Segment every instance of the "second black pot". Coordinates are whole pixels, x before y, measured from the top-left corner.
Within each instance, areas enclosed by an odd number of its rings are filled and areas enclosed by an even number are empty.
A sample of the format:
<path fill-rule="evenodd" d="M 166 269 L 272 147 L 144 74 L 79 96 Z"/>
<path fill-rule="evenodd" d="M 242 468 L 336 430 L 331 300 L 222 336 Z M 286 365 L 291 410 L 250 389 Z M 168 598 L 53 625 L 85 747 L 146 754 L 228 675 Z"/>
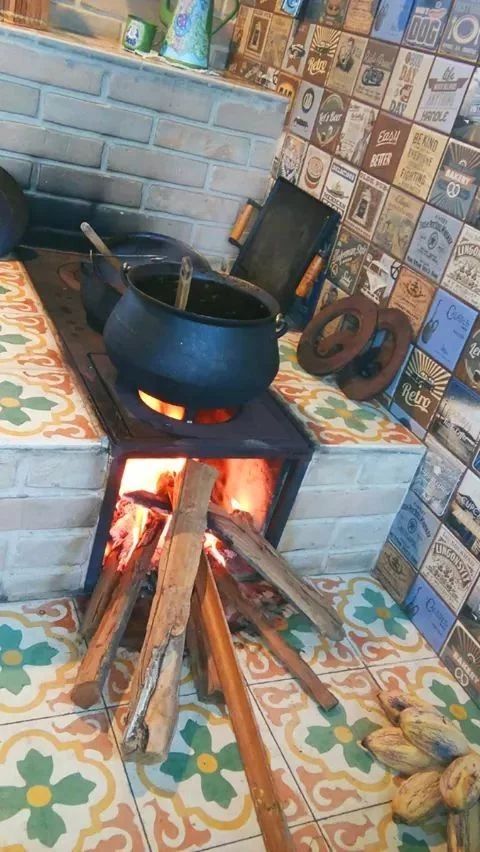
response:
<path fill-rule="evenodd" d="M 168 402 L 196 409 L 237 407 L 258 395 L 268 387 L 278 371 L 279 361 L 277 337 L 287 329 L 284 323 L 277 324 L 278 304 L 273 297 L 251 283 L 214 273 L 194 273 L 186 312 L 174 307 L 180 264 L 153 263 L 128 271 L 129 287 L 110 315 L 104 331 L 106 349 L 122 380 L 132 387 Z"/>

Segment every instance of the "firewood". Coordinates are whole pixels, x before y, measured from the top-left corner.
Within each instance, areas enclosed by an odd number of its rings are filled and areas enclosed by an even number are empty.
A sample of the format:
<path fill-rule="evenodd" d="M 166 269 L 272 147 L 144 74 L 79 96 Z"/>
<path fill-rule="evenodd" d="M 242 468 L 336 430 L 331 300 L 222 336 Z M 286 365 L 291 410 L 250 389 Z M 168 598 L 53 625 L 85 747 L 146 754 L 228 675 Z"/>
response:
<path fill-rule="evenodd" d="M 118 569 L 118 562 L 121 548 L 118 546 L 112 549 L 106 558 L 96 585 L 90 598 L 81 626 L 81 633 L 88 642 L 97 629 L 111 600 L 115 588 L 121 577 L 121 573 Z"/>
<path fill-rule="evenodd" d="M 214 573 L 215 581 L 222 596 L 226 598 L 255 626 L 275 655 L 298 681 L 302 687 L 324 710 L 328 711 L 337 705 L 338 701 L 307 664 L 284 640 L 263 614 L 259 606 L 246 598 L 242 591 L 240 584 L 226 570 L 220 573 L 219 571 Z"/>
<path fill-rule="evenodd" d="M 124 632 L 142 584 L 145 574 L 149 570 L 154 552 L 164 523 L 153 512 L 148 517 L 143 533 L 124 570 L 120 573 L 120 577 L 109 603 L 90 643 L 85 656 L 80 666 L 72 692 L 72 700 L 81 707 L 88 708 L 100 700 L 102 688 Z"/>
<path fill-rule="evenodd" d="M 460 813 L 449 812 L 447 819 L 447 846 L 448 852 L 478 852 L 480 844 L 480 803 L 477 803 L 467 811 Z"/>
<path fill-rule="evenodd" d="M 268 758 L 235 653 L 230 633 L 217 589 L 207 557 L 202 553 L 196 586 L 205 627 L 229 712 L 255 809 L 267 852 L 293 852 L 293 842 L 275 790 L 273 777 Z"/>
<path fill-rule="evenodd" d="M 257 532 L 246 518 L 246 513 L 236 512 L 229 514 L 219 507 L 211 505 L 208 516 L 209 528 L 235 550 L 249 565 L 281 591 L 283 595 L 311 620 L 320 633 L 334 640 L 339 640 L 345 635 L 340 618 L 331 606 L 327 604 L 320 593 L 312 587 L 305 584 L 293 574 L 287 562 L 261 534 Z"/>
<path fill-rule="evenodd" d="M 178 714 L 178 691 L 186 628 L 190 610 L 190 599 L 202 549 L 206 524 L 206 515 L 211 493 L 218 472 L 206 465 L 188 459 L 182 472 L 177 476 L 174 499 L 174 509 L 159 565 L 157 586 L 152 605 L 145 639 L 132 686 L 132 697 L 123 742 L 123 749 L 126 756 L 145 751 L 156 755 L 165 760 L 175 728 Z"/>
<path fill-rule="evenodd" d="M 194 588 L 191 601 L 190 617 L 187 625 L 186 642 L 190 657 L 190 663 L 194 682 L 198 697 L 202 701 L 224 702 L 222 690 L 203 622 L 196 589 Z"/>

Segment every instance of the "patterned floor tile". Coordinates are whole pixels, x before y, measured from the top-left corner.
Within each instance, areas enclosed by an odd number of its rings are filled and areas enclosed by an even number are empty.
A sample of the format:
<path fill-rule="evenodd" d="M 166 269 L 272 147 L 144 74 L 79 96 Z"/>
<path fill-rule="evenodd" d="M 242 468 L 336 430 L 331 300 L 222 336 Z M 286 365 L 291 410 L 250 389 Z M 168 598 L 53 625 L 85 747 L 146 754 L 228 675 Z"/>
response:
<path fill-rule="evenodd" d="M 391 419 L 378 403 L 360 403 L 348 399 L 331 378 L 320 378 L 309 375 L 298 364 L 296 352 L 299 337 L 299 333 L 288 333 L 279 341 L 280 359 L 280 368 L 271 389 L 289 405 L 290 410 L 303 424 L 315 442 L 321 444 L 346 445 L 367 444 L 378 448 L 382 446 L 418 444 L 418 440 L 408 429 Z"/>
<path fill-rule="evenodd" d="M 0 261 L 0 306 L 3 317 L 6 310 L 12 310 L 23 313 L 43 313 L 43 308 L 41 302 L 33 287 L 29 278 L 22 264 L 17 261 Z"/>
<path fill-rule="evenodd" d="M 21 723 L 2 727 L 0 750 L 0 836 L 3 842 L 7 838 L 10 845 L 4 848 L 18 852 L 44 852 L 49 849 L 61 852 L 103 852 L 122 849 L 137 852 L 147 852 L 148 848 L 113 735 L 105 711 L 78 715 L 74 714 L 33 722 L 27 726 Z"/>
<path fill-rule="evenodd" d="M 233 733 L 228 718 L 214 705 L 202 704 L 196 700 L 183 699 L 180 703 L 180 713 L 175 736 L 167 760 L 162 763 L 127 762 L 126 767 L 132 789 L 150 842 L 153 849 L 198 850 L 233 842 L 244 841 L 259 834 L 259 828 Z M 279 794 L 289 823 L 293 825 L 311 820 L 312 816 L 286 764 L 265 723 L 258 712 L 262 738 L 268 750 Z M 114 729 L 119 738 L 125 720 L 126 708 L 120 707 L 114 713 Z"/>
<path fill-rule="evenodd" d="M 327 713 L 320 710 L 293 680 L 250 687 L 266 721 L 314 813 L 316 818 L 339 813 L 389 800 L 394 790 L 392 775 L 376 763 L 360 744 L 363 737 L 378 726 L 386 723 L 376 699 L 376 684 L 366 671 L 349 671 L 321 677 L 339 700 L 337 707 Z"/>
<path fill-rule="evenodd" d="M 291 829 L 295 852 L 329 852 L 329 848 L 324 840 L 318 827 L 313 821 L 302 826 Z M 242 840 L 238 842 L 223 844 L 219 847 L 215 847 L 217 852 L 265 852 L 265 845 L 261 836 Z"/>
<path fill-rule="evenodd" d="M 0 604 L 0 724 L 8 722 L 38 718 L 71 712 L 73 707 L 70 697 L 70 692 L 84 648 L 83 641 L 78 633 L 78 622 L 73 603 L 69 598 L 18 604 Z"/>
<path fill-rule="evenodd" d="M 323 593 L 334 607 L 342 620 L 348 638 L 366 665 L 405 659 L 426 658 L 432 656 L 432 649 L 400 608 L 382 586 L 370 576 L 356 575 L 348 577 L 324 577 L 313 580 L 313 585 Z"/>
<path fill-rule="evenodd" d="M 300 654 L 316 673 L 320 674 L 348 669 L 362 668 L 363 664 L 347 641 L 334 642 L 320 636 L 306 617 L 288 604 L 284 609 L 282 615 L 277 617 L 273 622 L 277 630 L 285 641 Z M 264 642 L 257 636 L 247 631 L 241 631 L 234 635 L 234 642 L 245 677 L 249 684 L 291 677 L 290 673 L 276 659 L 270 652 Z"/>
<path fill-rule="evenodd" d="M 421 826 L 412 827 L 397 825 L 392 821 L 390 803 L 359 810 L 321 821 L 320 826 L 334 852 L 446 852 L 445 832 L 446 826 L 445 819 L 433 819 Z"/>
<path fill-rule="evenodd" d="M 380 686 L 385 689 L 404 689 L 433 704 L 445 715 L 456 721 L 471 744 L 475 746 L 480 746 L 480 712 L 477 706 L 469 697 L 465 691 L 449 672 L 440 660 L 433 658 L 429 660 L 401 663 L 394 666 L 378 666 L 370 668 L 370 672 Z"/>
<path fill-rule="evenodd" d="M 130 696 L 131 686 L 139 655 L 137 651 L 131 651 L 121 647 L 109 672 L 103 692 L 104 701 L 109 707 L 128 703 Z M 179 693 L 181 697 L 196 694 L 195 688 L 187 656 L 183 661 Z"/>
<path fill-rule="evenodd" d="M 41 314 L 17 312 L 9 308 L 1 310 L 0 337 L 0 364 L 14 361 L 20 367 L 24 365 L 42 367 L 63 367 L 64 360 L 59 350 L 55 339 L 47 324 L 45 317 Z"/>

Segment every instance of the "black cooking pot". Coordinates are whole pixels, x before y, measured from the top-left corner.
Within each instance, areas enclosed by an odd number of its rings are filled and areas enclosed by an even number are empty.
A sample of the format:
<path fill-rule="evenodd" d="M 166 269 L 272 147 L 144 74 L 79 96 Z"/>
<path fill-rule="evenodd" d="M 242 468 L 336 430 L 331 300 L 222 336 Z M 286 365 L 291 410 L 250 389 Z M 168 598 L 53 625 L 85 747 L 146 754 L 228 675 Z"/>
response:
<path fill-rule="evenodd" d="M 196 409 L 234 407 L 245 403 L 269 387 L 278 370 L 279 358 L 277 339 L 286 329 L 286 323 L 277 319 L 279 306 L 273 297 L 251 283 L 212 272 L 194 273 L 186 311 L 174 308 L 180 265 L 168 263 L 153 263 L 130 270 L 127 274 L 129 287 L 110 315 L 104 330 L 104 338 L 107 352 L 125 383 L 168 402 Z"/>
<path fill-rule="evenodd" d="M 90 262 L 81 263 L 81 297 L 89 325 L 101 333 L 110 314 L 127 288 L 125 276 L 114 268 L 101 254 L 90 250 Z M 207 260 L 187 244 L 169 236 L 150 233 L 136 233 L 105 240 L 110 249 L 131 268 L 164 258 L 173 262 L 180 262 L 183 256 L 187 255 L 191 258 L 195 269 L 209 271 L 211 267 Z"/>
<path fill-rule="evenodd" d="M 25 232 L 28 222 L 28 207 L 26 197 L 15 179 L 4 169 L 0 167 L 0 257 L 6 255 L 19 243 Z"/>

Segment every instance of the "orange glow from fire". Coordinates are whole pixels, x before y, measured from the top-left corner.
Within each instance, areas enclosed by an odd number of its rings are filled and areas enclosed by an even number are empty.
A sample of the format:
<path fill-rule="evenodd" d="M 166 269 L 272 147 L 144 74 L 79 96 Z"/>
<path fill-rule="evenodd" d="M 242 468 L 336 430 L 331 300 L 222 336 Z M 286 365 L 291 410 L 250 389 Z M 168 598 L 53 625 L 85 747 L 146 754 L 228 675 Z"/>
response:
<path fill-rule="evenodd" d="M 138 392 L 141 400 L 150 408 L 154 411 L 176 420 L 182 420 L 185 414 L 185 408 L 182 406 L 174 405 L 152 396 L 140 390 Z"/>
<path fill-rule="evenodd" d="M 231 502 L 232 509 L 236 511 L 242 511 L 242 508 L 241 503 L 240 505 L 239 501 L 234 498 L 232 498 L 230 502 Z M 243 511 L 247 511 L 245 510 L 243 510 Z"/>
<path fill-rule="evenodd" d="M 178 458 L 151 458 L 141 459 L 131 458 L 127 460 L 121 482 L 119 493 L 121 496 L 129 492 L 139 490 L 145 490 L 153 493 L 157 493 L 157 485 L 160 475 L 167 473 L 178 473 L 183 469 L 186 459 L 182 457 Z"/>
<path fill-rule="evenodd" d="M 214 534 L 210 532 L 205 532 L 205 547 L 208 552 L 212 554 L 218 563 L 225 567 L 226 565 L 226 560 L 223 554 L 220 549 L 221 542 Z"/>

